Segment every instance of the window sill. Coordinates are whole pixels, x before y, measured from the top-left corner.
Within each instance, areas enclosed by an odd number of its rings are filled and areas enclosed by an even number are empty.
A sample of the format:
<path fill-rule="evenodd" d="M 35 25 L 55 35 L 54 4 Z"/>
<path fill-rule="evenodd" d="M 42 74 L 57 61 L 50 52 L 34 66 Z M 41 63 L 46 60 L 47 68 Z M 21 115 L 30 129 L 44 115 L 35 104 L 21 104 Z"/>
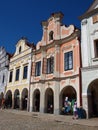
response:
<path fill-rule="evenodd" d="M 36 77 L 40 77 L 42 75 L 36 75 L 38 76 L 33 76 Z"/>

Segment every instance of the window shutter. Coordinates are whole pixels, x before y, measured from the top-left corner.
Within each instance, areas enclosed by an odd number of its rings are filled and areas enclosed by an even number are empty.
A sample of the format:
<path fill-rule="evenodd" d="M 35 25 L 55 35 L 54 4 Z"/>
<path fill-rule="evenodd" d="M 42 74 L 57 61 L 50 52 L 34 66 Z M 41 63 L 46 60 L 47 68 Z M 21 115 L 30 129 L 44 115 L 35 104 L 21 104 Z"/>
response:
<path fill-rule="evenodd" d="M 35 76 L 35 62 L 32 62 L 32 76 Z"/>
<path fill-rule="evenodd" d="M 43 74 L 46 74 L 47 66 L 47 58 L 43 58 L 43 62 L 42 71 Z"/>

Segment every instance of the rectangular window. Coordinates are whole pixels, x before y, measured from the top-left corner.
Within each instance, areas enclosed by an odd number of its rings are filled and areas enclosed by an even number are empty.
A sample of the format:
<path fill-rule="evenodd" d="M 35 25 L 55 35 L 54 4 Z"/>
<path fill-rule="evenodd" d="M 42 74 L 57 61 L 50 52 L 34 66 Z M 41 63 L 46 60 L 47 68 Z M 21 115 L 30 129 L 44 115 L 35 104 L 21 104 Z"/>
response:
<path fill-rule="evenodd" d="M 94 41 L 94 45 L 95 51 L 94 49 L 95 53 L 95 57 L 98 57 L 98 40 L 96 40 Z"/>
<path fill-rule="evenodd" d="M 23 79 L 27 79 L 28 67 L 29 66 L 24 66 L 23 77 Z"/>
<path fill-rule="evenodd" d="M 13 72 L 14 71 L 10 71 L 9 80 L 9 82 L 12 82 Z"/>
<path fill-rule="evenodd" d="M 73 69 L 73 52 L 71 51 L 64 54 L 64 70 L 67 71 L 65 70 L 69 70 Z"/>
<path fill-rule="evenodd" d="M 53 73 L 54 71 L 54 57 L 51 57 L 47 59 L 47 74 Z"/>
<path fill-rule="evenodd" d="M 40 76 L 41 72 L 41 61 L 37 62 L 36 63 L 35 72 L 35 76 Z"/>
<path fill-rule="evenodd" d="M 18 69 L 20 68 L 16 69 L 16 79 L 14 80 L 18 81 L 19 79 L 19 75 L 20 69 Z"/>

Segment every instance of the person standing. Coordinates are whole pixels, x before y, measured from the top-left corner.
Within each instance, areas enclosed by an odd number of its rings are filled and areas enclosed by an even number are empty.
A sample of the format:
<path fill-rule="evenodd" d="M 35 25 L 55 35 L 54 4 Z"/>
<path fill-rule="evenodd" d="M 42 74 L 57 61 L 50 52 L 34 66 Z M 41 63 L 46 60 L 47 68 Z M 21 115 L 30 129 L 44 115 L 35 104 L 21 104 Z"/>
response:
<path fill-rule="evenodd" d="M 68 97 L 65 97 L 64 106 L 65 110 L 64 108 L 64 113 L 67 114 L 68 112 Z"/>
<path fill-rule="evenodd" d="M 73 109 L 73 119 L 78 119 L 78 113 L 77 106 L 77 102 L 74 102 Z"/>

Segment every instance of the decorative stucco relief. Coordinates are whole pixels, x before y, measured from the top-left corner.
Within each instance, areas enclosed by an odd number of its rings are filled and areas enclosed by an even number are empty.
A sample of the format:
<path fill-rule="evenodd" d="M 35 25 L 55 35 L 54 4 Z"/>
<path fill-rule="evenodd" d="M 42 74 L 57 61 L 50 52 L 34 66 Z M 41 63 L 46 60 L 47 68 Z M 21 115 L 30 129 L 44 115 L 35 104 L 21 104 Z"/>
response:
<path fill-rule="evenodd" d="M 71 25 L 68 27 L 67 28 L 64 24 L 61 28 L 61 38 L 65 38 L 71 35 L 74 31 L 74 27 L 75 26 Z"/>

